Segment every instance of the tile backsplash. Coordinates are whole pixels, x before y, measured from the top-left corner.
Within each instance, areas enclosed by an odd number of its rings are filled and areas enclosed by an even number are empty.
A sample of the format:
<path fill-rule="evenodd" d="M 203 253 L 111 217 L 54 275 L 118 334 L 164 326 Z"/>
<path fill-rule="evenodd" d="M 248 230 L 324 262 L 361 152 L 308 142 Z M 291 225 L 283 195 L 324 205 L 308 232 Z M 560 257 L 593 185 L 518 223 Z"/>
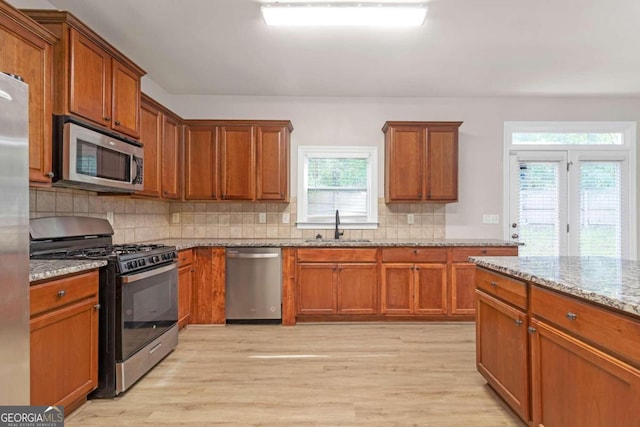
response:
<path fill-rule="evenodd" d="M 30 217 L 57 216 L 86 216 L 106 218 L 113 212 L 114 242 L 120 243 L 172 238 L 313 238 L 318 234 L 331 238 L 332 230 L 300 230 L 295 227 L 297 207 L 295 197 L 289 204 L 273 203 L 232 202 L 228 203 L 212 202 L 172 202 L 147 199 L 136 199 L 125 196 L 101 196 L 89 191 L 55 188 L 30 189 Z M 395 240 L 445 237 L 445 204 L 400 204 L 386 205 L 383 199 L 379 199 L 379 226 L 377 230 L 345 230 L 344 238 L 384 239 Z M 282 213 L 288 213 L 291 218 L 288 224 L 282 224 Z M 265 213 L 266 223 L 260 223 L 260 213 Z M 408 214 L 413 214 L 414 224 L 408 224 Z M 174 215 L 179 222 L 173 223 Z"/>

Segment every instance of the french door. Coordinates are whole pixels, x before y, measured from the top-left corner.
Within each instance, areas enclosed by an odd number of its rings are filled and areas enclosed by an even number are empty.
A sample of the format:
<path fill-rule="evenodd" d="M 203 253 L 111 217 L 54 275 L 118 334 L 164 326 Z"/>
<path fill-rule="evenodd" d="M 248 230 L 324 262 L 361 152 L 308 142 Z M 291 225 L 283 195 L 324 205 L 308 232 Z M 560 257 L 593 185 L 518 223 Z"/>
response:
<path fill-rule="evenodd" d="M 509 239 L 525 244 L 519 250 L 521 256 L 607 256 L 629 258 L 629 230 L 628 211 L 629 207 L 628 180 L 629 168 L 626 153 L 597 151 L 561 150 L 542 150 L 538 151 L 510 151 L 509 156 Z"/>

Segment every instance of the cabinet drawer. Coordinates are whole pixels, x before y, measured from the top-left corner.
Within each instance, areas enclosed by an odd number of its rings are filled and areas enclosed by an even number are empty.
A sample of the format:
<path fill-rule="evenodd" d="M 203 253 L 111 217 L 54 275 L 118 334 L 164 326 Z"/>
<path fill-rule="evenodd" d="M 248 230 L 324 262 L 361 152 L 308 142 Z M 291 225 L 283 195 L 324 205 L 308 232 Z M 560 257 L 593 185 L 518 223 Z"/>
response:
<path fill-rule="evenodd" d="M 193 263 L 193 250 L 191 249 L 185 249 L 187 250 L 182 250 L 178 252 L 178 262 L 177 267 L 180 268 L 189 265 Z"/>
<path fill-rule="evenodd" d="M 583 302 L 571 297 L 564 296 L 556 292 L 543 289 L 534 285 L 531 290 L 531 307 L 533 316 L 544 319 L 577 336 L 600 346 L 617 354 L 630 361 L 640 367 L 640 320 L 635 320 L 602 308 Z"/>
<path fill-rule="evenodd" d="M 30 287 L 30 315 L 33 316 L 39 313 L 72 303 L 76 301 L 96 295 L 98 292 L 98 270 L 37 284 Z"/>
<path fill-rule="evenodd" d="M 434 262 L 447 263 L 447 248 L 426 248 L 422 247 L 412 248 L 405 248 L 386 248 L 382 249 L 382 262 L 408 262 L 412 263 L 427 262 Z"/>
<path fill-rule="evenodd" d="M 468 262 L 468 258 L 471 256 L 518 256 L 518 247 L 464 247 L 460 248 L 452 248 L 452 262 Z"/>
<path fill-rule="evenodd" d="M 297 249 L 297 260 L 303 262 L 376 262 L 377 258 L 377 249 L 359 249 L 337 248 L 333 248 L 329 249 Z"/>
<path fill-rule="evenodd" d="M 481 268 L 477 268 L 476 273 L 476 287 L 484 291 L 516 306 L 521 308 L 526 309 L 527 305 L 527 292 L 526 283 L 521 281 L 498 274 L 490 272 Z"/>

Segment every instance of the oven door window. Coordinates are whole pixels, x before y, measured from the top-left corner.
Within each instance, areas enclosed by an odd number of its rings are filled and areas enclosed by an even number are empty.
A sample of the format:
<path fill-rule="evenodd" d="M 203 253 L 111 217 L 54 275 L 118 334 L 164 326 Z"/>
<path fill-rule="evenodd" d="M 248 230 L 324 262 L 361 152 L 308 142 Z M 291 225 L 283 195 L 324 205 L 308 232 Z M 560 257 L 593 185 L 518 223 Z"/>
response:
<path fill-rule="evenodd" d="M 130 275 L 130 279 L 138 275 L 146 277 L 128 282 L 121 280 L 120 290 L 121 298 L 121 326 L 122 330 L 120 346 L 121 360 L 125 360 L 130 356 L 163 333 L 171 327 L 176 324 L 178 315 L 177 310 L 177 272 L 175 265 L 169 270 L 149 277 L 144 274 Z"/>
<path fill-rule="evenodd" d="M 131 182 L 131 155 L 107 148 L 79 139 L 77 141 L 76 172 L 79 174 L 123 182 Z"/>

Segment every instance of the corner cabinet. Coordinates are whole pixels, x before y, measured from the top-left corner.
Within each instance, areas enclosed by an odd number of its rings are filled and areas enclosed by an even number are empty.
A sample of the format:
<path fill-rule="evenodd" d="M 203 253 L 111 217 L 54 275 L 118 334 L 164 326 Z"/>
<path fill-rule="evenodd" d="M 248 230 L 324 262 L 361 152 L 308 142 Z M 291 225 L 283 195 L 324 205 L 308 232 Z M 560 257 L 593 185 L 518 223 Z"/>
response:
<path fill-rule="evenodd" d="M 58 39 L 54 49 L 54 114 L 72 114 L 90 121 L 97 125 L 116 131 L 134 138 L 139 138 L 140 132 L 141 78 L 145 72 L 70 13 L 65 11 L 47 10 L 24 10 L 25 13 L 56 35 Z"/>
<path fill-rule="evenodd" d="M 52 138 L 53 78 L 52 72 L 53 62 L 53 46 L 57 40 L 55 36 L 19 11 L 4 2 L 0 2 L 0 38 L 2 45 L 2 52 L 0 56 L 0 71 L 21 76 L 29 86 L 29 178 L 31 185 L 47 185 L 51 184 Z"/>
<path fill-rule="evenodd" d="M 242 121 L 186 120 L 185 165 L 184 175 L 186 200 L 236 200 L 285 202 L 289 200 L 289 183 L 290 133 L 293 129 L 289 121 Z"/>
<path fill-rule="evenodd" d="M 65 414 L 69 413 L 86 401 L 87 394 L 96 388 L 98 373 L 98 271 L 89 272 L 34 284 L 30 288 L 30 325 L 31 405 L 65 405 Z"/>
<path fill-rule="evenodd" d="M 463 122 L 386 122 L 382 129 L 385 134 L 385 203 L 402 202 L 456 202 L 458 197 L 458 129 Z"/>
<path fill-rule="evenodd" d="M 181 195 L 181 169 L 183 129 L 182 121 L 178 116 L 149 97 L 143 94 L 141 112 L 141 127 L 140 140 L 143 144 L 144 156 L 144 186 L 143 191 L 136 193 L 143 196 L 160 197 L 166 199 L 179 199 Z"/>

